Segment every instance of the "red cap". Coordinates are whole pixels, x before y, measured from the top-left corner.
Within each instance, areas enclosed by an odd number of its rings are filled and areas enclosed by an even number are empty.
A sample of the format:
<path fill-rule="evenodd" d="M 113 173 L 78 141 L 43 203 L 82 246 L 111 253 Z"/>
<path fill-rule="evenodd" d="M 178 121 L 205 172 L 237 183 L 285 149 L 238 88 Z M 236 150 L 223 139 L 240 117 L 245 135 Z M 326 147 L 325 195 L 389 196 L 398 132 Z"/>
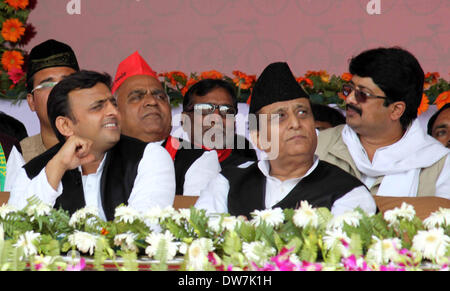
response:
<path fill-rule="evenodd" d="M 153 77 L 157 79 L 157 75 L 137 51 L 131 55 L 121 62 L 118 67 L 112 88 L 113 95 L 120 86 L 124 81 L 130 77 L 137 75 L 147 75 Z"/>

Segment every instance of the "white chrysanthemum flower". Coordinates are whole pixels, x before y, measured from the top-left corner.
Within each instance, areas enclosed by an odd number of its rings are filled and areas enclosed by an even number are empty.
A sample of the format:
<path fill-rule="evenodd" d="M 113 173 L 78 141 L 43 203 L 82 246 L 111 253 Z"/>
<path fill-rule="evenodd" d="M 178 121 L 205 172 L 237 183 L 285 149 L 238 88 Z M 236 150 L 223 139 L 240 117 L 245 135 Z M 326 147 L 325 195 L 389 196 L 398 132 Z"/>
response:
<path fill-rule="evenodd" d="M 119 246 L 121 246 L 122 250 L 127 250 L 136 252 L 138 249 L 135 243 L 136 239 L 137 239 L 138 235 L 128 231 L 128 232 L 116 235 L 114 239 L 114 245 Z"/>
<path fill-rule="evenodd" d="M 424 225 L 427 229 L 431 229 L 437 227 L 445 227 L 443 228 L 450 226 L 450 209 L 439 208 L 439 210 L 435 212 L 434 212 L 427 218 L 423 221 Z"/>
<path fill-rule="evenodd" d="M 156 207 L 153 207 L 146 212 L 143 217 L 149 224 L 159 224 L 160 218 L 162 213 L 162 209 L 158 206 L 154 206 Z"/>
<path fill-rule="evenodd" d="M 199 238 L 201 239 L 194 240 L 189 247 L 187 251 L 188 257 L 188 261 L 186 266 L 187 270 L 192 271 L 199 271 L 204 270 L 206 265 L 208 262 L 208 256 L 209 252 L 213 251 L 214 249 L 212 240 L 204 238 Z"/>
<path fill-rule="evenodd" d="M 399 219 L 403 218 L 407 220 L 408 221 L 412 221 L 416 214 L 416 213 L 413 206 L 403 202 L 400 208 L 394 208 L 393 210 L 389 210 L 384 213 L 384 219 L 388 222 L 390 226 L 396 225 L 399 223 Z"/>
<path fill-rule="evenodd" d="M 93 235 L 89 233 L 79 231 L 75 231 L 75 233 L 69 236 L 68 239 L 69 243 L 73 246 L 74 246 L 80 251 L 84 253 L 88 253 L 93 256 L 96 245 L 98 238 L 98 236 Z"/>
<path fill-rule="evenodd" d="M 218 233 L 224 230 L 228 230 L 231 231 L 233 230 L 243 222 L 236 217 L 234 216 L 222 216 L 224 217 L 218 216 L 210 216 L 208 222 L 208 226 L 216 233 Z"/>
<path fill-rule="evenodd" d="M 24 234 L 20 235 L 18 240 L 14 246 L 15 247 L 23 247 L 24 253 L 25 256 L 28 257 L 32 255 L 36 255 L 37 253 L 37 248 L 35 244 L 37 239 L 40 237 L 40 234 L 32 231 L 28 231 Z"/>
<path fill-rule="evenodd" d="M 258 264 L 261 264 L 265 262 L 272 256 L 276 254 L 276 250 L 272 247 L 268 246 L 263 242 L 257 241 L 248 243 L 244 242 L 242 247 L 243 251 L 243 252 L 246 257 L 250 262 L 254 262 Z"/>
<path fill-rule="evenodd" d="M 30 206 L 27 210 L 27 215 L 32 217 L 31 221 L 33 221 L 35 217 L 40 217 L 49 215 L 52 209 L 52 207 L 44 203 L 38 203 L 40 204 Z"/>
<path fill-rule="evenodd" d="M 148 235 L 145 241 L 149 244 L 145 251 L 147 255 L 152 259 L 158 252 L 162 247 L 166 252 L 166 256 L 167 260 L 172 260 L 175 256 L 177 252 L 178 248 L 178 243 L 174 242 L 174 238 L 172 234 L 171 234 L 167 229 L 165 233 L 152 233 Z"/>
<path fill-rule="evenodd" d="M 71 217 L 70 222 L 69 220 L 69 225 L 73 227 L 74 226 L 78 223 L 79 223 L 83 220 L 84 220 L 90 215 L 97 216 L 99 215 L 99 211 L 98 208 L 90 206 L 87 206 L 75 212 Z"/>
<path fill-rule="evenodd" d="M 348 236 L 342 229 L 338 228 L 334 229 L 327 230 L 323 238 L 324 244 L 325 244 L 325 248 L 329 250 L 336 246 L 339 250 L 342 256 L 347 257 L 350 255 L 350 254 L 348 247 L 349 243 L 350 245 L 351 240 Z"/>
<path fill-rule="evenodd" d="M 317 214 L 315 209 L 306 201 L 302 201 L 301 204 L 300 208 L 296 209 L 293 217 L 293 221 L 296 226 L 299 227 L 303 228 L 307 226 L 317 227 L 319 223 L 319 218 Z"/>
<path fill-rule="evenodd" d="M 160 219 L 163 220 L 167 218 L 173 218 L 176 214 L 177 216 L 177 211 L 171 206 L 167 206 L 167 207 L 163 209 L 160 215 Z"/>
<path fill-rule="evenodd" d="M 282 209 L 280 208 L 274 208 L 276 209 L 256 210 L 250 214 L 254 217 L 251 221 L 255 226 L 259 226 L 262 222 L 264 222 L 268 225 L 274 227 L 276 227 L 280 225 L 284 222 L 284 214 Z"/>
<path fill-rule="evenodd" d="M 358 227 L 361 219 L 362 219 L 362 214 L 356 211 L 350 211 L 338 216 L 333 217 L 331 221 L 328 223 L 327 228 L 331 229 L 342 228 L 344 227 L 344 223 L 345 224 L 355 227 Z"/>
<path fill-rule="evenodd" d="M 419 231 L 413 239 L 413 244 L 412 248 L 422 253 L 423 257 L 432 260 L 438 260 L 446 254 L 447 248 L 450 243 L 450 237 L 444 234 L 444 230 L 441 228 L 436 228 L 426 231 Z"/>
<path fill-rule="evenodd" d="M 376 264 L 382 265 L 387 264 L 390 262 L 395 262 L 399 257 L 398 249 L 399 251 L 402 247 L 401 240 L 397 238 L 390 238 L 382 240 L 374 236 L 372 237 L 375 241 L 369 248 L 366 258 L 367 260 Z"/>
<path fill-rule="evenodd" d="M 0 217 L 3 219 L 5 219 L 8 214 L 17 212 L 17 210 L 14 206 L 6 204 L 3 204 L 0 208 Z"/>
<path fill-rule="evenodd" d="M 190 209 L 180 209 L 177 211 L 175 211 L 174 215 L 173 213 L 173 218 L 176 224 L 179 225 L 180 225 L 182 220 L 188 221 L 190 219 L 191 213 Z"/>
<path fill-rule="evenodd" d="M 140 219 L 140 215 L 139 211 L 135 210 L 134 208 L 127 206 L 120 206 L 116 208 L 115 213 L 115 218 L 120 222 L 122 222 L 132 224 L 135 220 Z"/>

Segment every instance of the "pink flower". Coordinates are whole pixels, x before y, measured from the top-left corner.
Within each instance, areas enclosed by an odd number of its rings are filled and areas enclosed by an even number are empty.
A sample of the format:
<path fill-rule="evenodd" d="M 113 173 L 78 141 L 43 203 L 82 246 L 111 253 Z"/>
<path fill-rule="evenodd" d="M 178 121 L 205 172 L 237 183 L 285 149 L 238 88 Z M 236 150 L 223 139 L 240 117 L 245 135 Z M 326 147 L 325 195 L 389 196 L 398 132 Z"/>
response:
<path fill-rule="evenodd" d="M 13 81 L 14 84 L 17 84 L 22 78 L 25 74 L 23 70 L 19 68 L 12 68 L 8 73 L 10 80 Z"/>
<path fill-rule="evenodd" d="M 405 268 L 401 268 L 392 263 L 388 264 L 390 265 L 382 266 L 380 266 L 380 271 L 406 271 L 406 269 Z"/>
<path fill-rule="evenodd" d="M 84 258 L 81 258 L 79 263 L 78 264 L 74 266 L 70 265 L 66 268 L 66 271 L 81 271 L 86 267 L 86 263 Z"/>
<path fill-rule="evenodd" d="M 349 256 L 351 257 L 343 258 L 342 260 L 345 270 L 350 271 L 371 271 L 371 270 L 361 256 L 361 260 L 357 260 L 356 256 L 354 255 Z"/>

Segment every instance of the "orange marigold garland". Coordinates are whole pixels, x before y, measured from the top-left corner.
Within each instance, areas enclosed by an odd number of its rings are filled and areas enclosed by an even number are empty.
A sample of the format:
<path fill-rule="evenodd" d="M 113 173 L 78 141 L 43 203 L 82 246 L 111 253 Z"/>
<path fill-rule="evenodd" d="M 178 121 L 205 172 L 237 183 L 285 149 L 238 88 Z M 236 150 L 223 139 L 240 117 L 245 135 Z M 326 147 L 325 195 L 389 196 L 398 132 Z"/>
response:
<path fill-rule="evenodd" d="M 5 4 L 6 3 L 10 6 L 17 10 L 21 9 L 25 9 L 29 5 L 29 1 L 27 0 L 5 0 Z"/>
<path fill-rule="evenodd" d="M 25 81 L 24 60 L 27 53 L 23 48 L 36 34 L 34 27 L 27 21 L 30 12 L 36 5 L 36 0 L 5 0 L 0 2 L 0 56 L 1 60 L 0 73 L 0 99 L 7 99 L 15 102 L 21 99 L 25 99 L 27 94 Z"/>

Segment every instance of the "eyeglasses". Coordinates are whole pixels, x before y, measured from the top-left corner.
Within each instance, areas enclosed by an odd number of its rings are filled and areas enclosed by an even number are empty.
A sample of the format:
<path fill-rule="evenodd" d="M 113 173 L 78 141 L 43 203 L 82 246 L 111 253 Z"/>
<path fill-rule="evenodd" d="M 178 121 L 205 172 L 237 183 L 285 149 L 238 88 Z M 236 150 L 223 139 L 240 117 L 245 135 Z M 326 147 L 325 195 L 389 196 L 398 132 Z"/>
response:
<path fill-rule="evenodd" d="M 348 97 L 351 93 L 353 90 L 355 93 L 355 98 L 358 103 L 364 103 L 366 102 L 368 98 L 377 98 L 384 99 L 388 98 L 385 96 L 380 96 L 374 95 L 370 93 L 362 91 L 356 88 L 352 85 L 348 84 L 344 84 L 342 88 L 342 92 L 345 97 Z"/>
<path fill-rule="evenodd" d="M 204 115 L 208 115 L 214 113 L 215 110 L 218 109 L 221 116 L 225 116 L 228 114 L 235 115 L 237 112 L 236 108 L 232 106 L 228 105 L 221 105 L 206 103 L 200 103 L 194 105 L 190 112 L 195 111 L 199 111 Z"/>
<path fill-rule="evenodd" d="M 34 88 L 31 92 L 31 93 L 35 93 L 33 92 L 40 89 L 47 89 L 52 88 L 58 84 L 58 82 L 44 82 Z"/>

